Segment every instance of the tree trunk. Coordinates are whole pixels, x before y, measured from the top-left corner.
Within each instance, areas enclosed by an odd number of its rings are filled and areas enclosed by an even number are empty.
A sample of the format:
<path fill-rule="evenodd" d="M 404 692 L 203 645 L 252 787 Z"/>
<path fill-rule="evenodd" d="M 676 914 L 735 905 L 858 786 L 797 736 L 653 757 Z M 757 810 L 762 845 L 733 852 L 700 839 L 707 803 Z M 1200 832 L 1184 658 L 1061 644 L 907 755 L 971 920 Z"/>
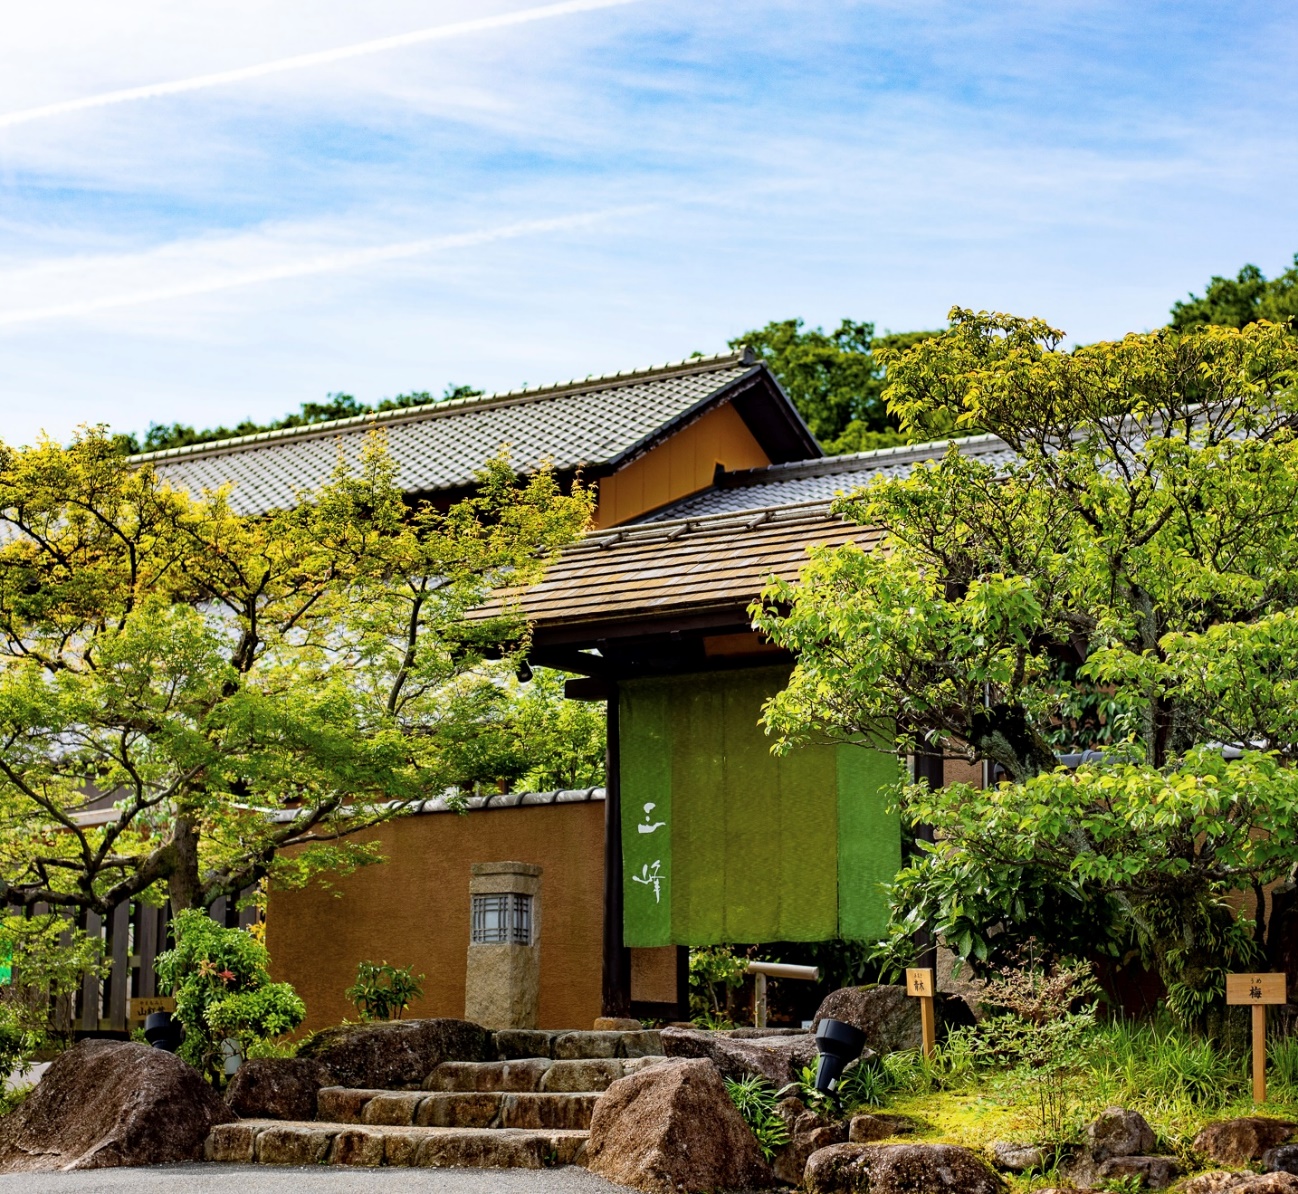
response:
<path fill-rule="evenodd" d="M 203 906 L 203 895 L 198 862 L 198 829 L 194 822 L 183 816 L 177 818 L 173 826 L 171 845 L 173 863 L 168 878 L 168 891 L 173 913 Z"/>

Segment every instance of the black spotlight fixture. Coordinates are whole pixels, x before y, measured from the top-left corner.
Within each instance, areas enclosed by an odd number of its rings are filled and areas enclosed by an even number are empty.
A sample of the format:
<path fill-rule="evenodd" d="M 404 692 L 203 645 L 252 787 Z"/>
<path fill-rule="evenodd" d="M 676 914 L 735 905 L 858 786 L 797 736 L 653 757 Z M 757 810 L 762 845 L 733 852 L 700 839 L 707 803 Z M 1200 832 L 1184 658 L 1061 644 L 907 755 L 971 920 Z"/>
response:
<path fill-rule="evenodd" d="M 144 1030 L 145 1038 L 153 1048 L 175 1053 L 182 1042 L 184 1034 L 182 1025 L 175 1020 L 172 1013 L 164 1011 L 149 1014 L 145 1019 Z"/>
<path fill-rule="evenodd" d="M 820 1021 L 815 1036 L 819 1055 L 816 1068 L 814 1086 L 821 1093 L 831 1093 L 847 1065 L 858 1058 L 862 1053 L 866 1039 L 865 1033 L 849 1023 L 829 1018 Z"/>
<path fill-rule="evenodd" d="M 525 657 L 519 663 L 516 670 L 516 676 L 519 682 L 525 684 L 530 682 L 533 678 L 533 671 L 530 666 L 528 661 Z"/>

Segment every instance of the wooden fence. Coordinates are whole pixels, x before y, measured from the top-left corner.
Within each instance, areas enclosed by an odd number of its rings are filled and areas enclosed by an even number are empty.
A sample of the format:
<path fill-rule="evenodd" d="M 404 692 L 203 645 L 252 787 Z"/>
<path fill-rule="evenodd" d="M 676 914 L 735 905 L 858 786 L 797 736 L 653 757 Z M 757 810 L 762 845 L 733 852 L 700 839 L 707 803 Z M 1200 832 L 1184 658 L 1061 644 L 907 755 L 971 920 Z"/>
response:
<path fill-rule="evenodd" d="M 102 940 L 105 958 L 111 960 L 111 969 L 104 979 L 87 973 L 74 997 L 64 998 L 55 1010 L 55 1023 L 78 1036 L 109 1035 L 119 1036 L 128 1032 L 128 999 L 157 995 L 156 956 L 173 945 L 170 934 L 171 911 L 169 904 L 161 908 L 135 901 L 119 905 L 108 917 L 82 912 L 74 923 L 91 937 Z M 248 927 L 256 921 L 257 909 L 250 907 L 239 909 L 236 902 L 221 898 L 209 910 L 213 919 L 227 927 Z M 47 906 L 37 905 L 32 914 L 47 914 Z"/>

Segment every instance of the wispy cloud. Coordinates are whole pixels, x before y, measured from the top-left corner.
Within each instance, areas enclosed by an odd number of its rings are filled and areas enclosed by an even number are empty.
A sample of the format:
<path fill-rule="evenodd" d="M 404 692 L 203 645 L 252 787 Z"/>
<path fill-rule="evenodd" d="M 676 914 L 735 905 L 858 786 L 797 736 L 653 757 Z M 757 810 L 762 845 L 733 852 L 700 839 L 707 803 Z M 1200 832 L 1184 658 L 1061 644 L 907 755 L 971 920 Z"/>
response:
<path fill-rule="evenodd" d="M 576 213 L 554 218 L 521 221 L 491 228 L 309 256 L 257 269 L 211 274 L 148 289 L 105 294 L 67 302 L 0 312 L 0 328 L 79 317 L 117 309 L 199 296 L 233 289 L 366 267 L 388 262 L 542 234 L 586 227 L 616 217 L 648 211 L 648 204 Z"/>
<path fill-rule="evenodd" d="M 632 4 L 640 0 L 563 0 L 554 4 L 446 24 L 326 50 L 292 56 L 258 64 L 176 80 L 117 90 L 0 114 L 0 129 L 49 118 L 133 101 L 157 98 L 241 82 L 281 73 L 323 66 L 358 57 L 576 14 Z"/>

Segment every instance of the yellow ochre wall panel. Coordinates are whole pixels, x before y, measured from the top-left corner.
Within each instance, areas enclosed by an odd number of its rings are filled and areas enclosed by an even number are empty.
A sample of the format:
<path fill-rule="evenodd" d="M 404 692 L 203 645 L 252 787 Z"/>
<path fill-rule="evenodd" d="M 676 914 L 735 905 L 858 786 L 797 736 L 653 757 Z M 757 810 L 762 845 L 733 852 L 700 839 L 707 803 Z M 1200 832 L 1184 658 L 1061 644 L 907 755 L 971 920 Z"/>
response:
<path fill-rule="evenodd" d="M 717 463 L 730 470 L 764 466 L 772 463 L 738 413 L 729 402 L 704 415 L 622 469 L 599 482 L 599 501 L 595 517 L 597 527 L 615 526 L 665 504 L 704 489 L 711 484 Z"/>
<path fill-rule="evenodd" d="M 333 891 L 313 885 L 305 890 L 273 891 L 267 913 L 266 939 L 275 979 L 292 983 L 307 1005 L 304 1033 L 359 1017 L 342 992 L 354 981 L 358 962 L 365 960 L 409 967 L 425 975 L 424 996 L 407 1011 L 407 1017 L 463 1017 L 470 922 L 469 870 L 474 862 L 519 861 L 541 865 L 541 962 L 539 1027 L 589 1029 L 601 1010 L 604 803 L 592 802 L 410 816 L 356 836 L 361 840 L 381 840 L 386 860 L 334 881 Z"/>

